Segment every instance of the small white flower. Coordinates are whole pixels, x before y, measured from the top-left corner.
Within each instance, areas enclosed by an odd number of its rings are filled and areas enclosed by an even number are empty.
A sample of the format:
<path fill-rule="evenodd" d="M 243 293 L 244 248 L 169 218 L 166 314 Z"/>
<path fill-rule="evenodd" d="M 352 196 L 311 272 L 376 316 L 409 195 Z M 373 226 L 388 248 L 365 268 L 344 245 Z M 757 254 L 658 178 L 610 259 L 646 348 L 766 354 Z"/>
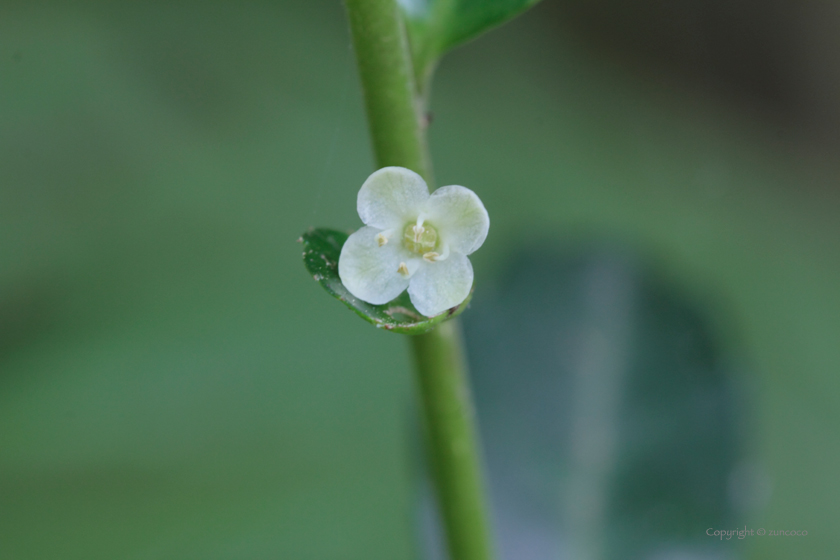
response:
<path fill-rule="evenodd" d="M 357 201 L 357 210 L 365 226 L 351 235 L 342 248 L 338 269 L 341 282 L 355 297 L 372 304 L 384 304 L 394 299 L 407 288 L 413 305 L 424 315 L 431 317 L 463 302 L 470 292 L 473 281 L 473 269 L 467 256 L 483 245 L 489 229 L 489 217 L 481 201 L 473 191 L 461 186 L 448 186 L 440 188 L 430 195 L 426 183 L 418 174 L 402 167 L 387 167 L 374 172 L 361 187 Z"/>

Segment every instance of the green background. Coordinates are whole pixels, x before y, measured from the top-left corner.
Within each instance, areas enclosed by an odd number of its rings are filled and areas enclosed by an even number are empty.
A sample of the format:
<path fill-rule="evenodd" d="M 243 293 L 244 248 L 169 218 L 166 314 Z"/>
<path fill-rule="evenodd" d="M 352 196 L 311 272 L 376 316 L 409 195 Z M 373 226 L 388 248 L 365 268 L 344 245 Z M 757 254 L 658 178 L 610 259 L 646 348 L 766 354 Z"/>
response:
<path fill-rule="evenodd" d="M 409 439 L 412 381 L 405 339 L 372 328 L 325 294 L 304 270 L 297 238 L 308 226 L 358 228 L 354 197 L 373 165 L 343 10 L 339 1 L 294 1 L 241 4 L 213 3 L 2 5 L 0 21 L 0 559 L 201 558 L 387 559 L 412 558 L 414 489 Z M 717 317 L 727 349 L 745 359 L 754 373 L 749 446 L 773 482 L 768 506 L 740 526 L 808 530 L 808 537 L 752 539 L 744 542 L 749 558 L 832 558 L 840 548 L 840 448 L 838 444 L 840 348 L 839 168 L 836 161 L 778 141 L 773 125 L 713 98 L 651 78 L 548 27 L 539 8 L 447 56 L 435 77 L 430 138 L 438 182 L 470 186 L 484 200 L 493 224 L 486 244 L 472 259 L 478 280 L 496 277 L 529 239 L 620 238 L 649 257 L 672 283 L 702 299 Z"/>

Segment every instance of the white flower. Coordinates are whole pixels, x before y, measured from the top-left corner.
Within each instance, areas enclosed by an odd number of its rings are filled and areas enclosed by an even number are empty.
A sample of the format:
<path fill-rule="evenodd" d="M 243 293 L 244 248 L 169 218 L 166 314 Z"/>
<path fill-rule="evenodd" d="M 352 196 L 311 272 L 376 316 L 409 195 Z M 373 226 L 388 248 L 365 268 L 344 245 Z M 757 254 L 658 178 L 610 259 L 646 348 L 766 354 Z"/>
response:
<path fill-rule="evenodd" d="M 355 297 L 372 304 L 384 304 L 394 299 L 407 288 L 411 301 L 421 314 L 431 317 L 462 303 L 470 292 L 473 281 L 473 269 L 467 256 L 482 246 L 488 232 L 489 217 L 481 201 L 473 191 L 461 186 L 448 186 L 440 188 L 430 195 L 426 183 L 418 174 L 402 167 L 385 167 L 373 173 L 361 187 L 357 201 L 357 210 L 365 226 L 351 235 L 342 248 L 338 269 L 341 282 Z"/>

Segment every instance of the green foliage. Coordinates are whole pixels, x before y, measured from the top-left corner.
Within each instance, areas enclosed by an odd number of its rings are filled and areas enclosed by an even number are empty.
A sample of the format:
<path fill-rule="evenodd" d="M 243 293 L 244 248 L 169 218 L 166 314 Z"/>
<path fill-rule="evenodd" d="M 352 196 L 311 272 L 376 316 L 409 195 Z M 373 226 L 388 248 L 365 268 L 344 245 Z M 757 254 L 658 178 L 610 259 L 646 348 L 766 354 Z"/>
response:
<path fill-rule="evenodd" d="M 304 248 L 303 257 L 306 268 L 327 292 L 342 302 L 364 319 L 379 328 L 403 334 L 421 334 L 429 331 L 437 325 L 460 314 L 468 305 L 472 296 L 472 292 L 462 304 L 432 318 L 425 317 L 412 305 L 407 292 L 403 292 L 399 297 L 384 305 L 375 305 L 367 303 L 353 296 L 342 283 L 338 275 L 338 261 L 342 247 L 349 235 L 335 230 L 320 228 L 308 231 L 301 238 Z"/>
<path fill-rule="evenodd" d="M 503 550 L 507 539 L 515 541 L 516 527 L 527 527 L 532 540 L 580 551 L 571 557 L 619 560 L 645 558 L 664 542 L 669 543 L 669 558 L 685 556 L 700 543 L 723 557 L 741 558 L 736 542 L 704 540 L 707 527 L 736 527 L 739 520 L 752 518 L 768 488 L 761 466 L 750 463 L 746 420 L 749 381 L 741 357 L 726 350 L 722 342 L 730 317 L 709 307 L 706 299 L 670 283 L 654 266 L 625 246 L 607 242 L 570 243 L 563 249 L 556 242 L 532 243 L 508 261 L 492 290 L 482 290 L 464 324 L 478 414 L 494 496 L 517 496 L 517 502 L 503 502 L 510 530 L 501 540 Z M 604 505 L 596 511 L 583 511 L 579 504 L 599 500 Z M 598 449 L 598 462 L 592 464 L 592 449 Z"/>
<path fill-rule="evenodd" d="M 418 85 L 423 88 L 438 58 L 454 47 L 512 18 L 534 4 L 539 0 L 398 0 L 403 12 L 408 30 Z"/>

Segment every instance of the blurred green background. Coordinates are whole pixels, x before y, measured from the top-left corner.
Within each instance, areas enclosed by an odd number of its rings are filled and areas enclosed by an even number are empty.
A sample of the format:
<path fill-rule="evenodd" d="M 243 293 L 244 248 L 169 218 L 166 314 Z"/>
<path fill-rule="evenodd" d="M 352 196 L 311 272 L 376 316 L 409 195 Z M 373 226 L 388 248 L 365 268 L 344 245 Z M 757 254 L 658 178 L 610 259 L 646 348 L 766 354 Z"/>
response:
<path fill-rule="evenodd" d="M 354 196 L 373 166 L 343 8 L 337 0 L 241 3 L 3 3 L 0 7 L 0 560 L 201 558 L 386 559 L 415 558 L 416 470 L 411 451 L 412 381 L 405 339 L 372 328 L 325 294 L 305 272 L 295 240 L 308 226 L 359 227 Z M 733 553 L 750 558 L 834 558 L 840 549 L 840 441 L 840 269 L 837 116 L 836 19 L 802 9 L 791 20 L 778 1 L 765 11 L 747 2 L 738 14 L 716 13 L 728 34 L 682 4 L 684 21 L 705 23 L 687 34 L 651 1 L 634 11 L 610 1 L 562 4 L 548 2 L 447 56 L 436 75 L 430 138 L 438 184 L 464 184 L 479 193 L 494 223 L 488 241 L 473 257 L 479 292 L 516 268 L 516 255 L 547 241 L 558 246 L 610 237 L 644 256 L 659 277 L 704 310 L 721 352 L 746 366 L 744 454 L 754 458 L 767 480 L 767 500 L 734 525 L 808 531 L 808 537 L 746 538 Z"/>

